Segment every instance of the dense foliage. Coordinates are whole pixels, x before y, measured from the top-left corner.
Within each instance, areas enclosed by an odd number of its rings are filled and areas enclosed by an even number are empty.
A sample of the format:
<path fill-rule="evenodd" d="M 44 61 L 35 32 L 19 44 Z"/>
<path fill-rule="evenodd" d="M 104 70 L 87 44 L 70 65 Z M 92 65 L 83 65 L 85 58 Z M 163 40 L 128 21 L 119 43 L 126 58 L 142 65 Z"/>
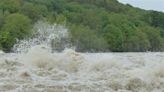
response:
<path fill-rule="evenodd" d="M 48 21 L 52 23 L 66 24 L 70 30 L 72 41 L 72 43 L 76 46 L 78 51 L 113 51 L 117 52 L 130 51 L 164 51 L 164 13 L 155 11 L 147 11 L 137 8 L 135 8 L 130 5 L 124 5 L 120 3 L 116 0 L 0 0 L 0 48 L 6 51 L 10 51 L 12 47 L 15 43 L 17 39 L 23 39 L 26 37 L 30 36 L 32 25 L 39 20 L 44 20 Z"/>

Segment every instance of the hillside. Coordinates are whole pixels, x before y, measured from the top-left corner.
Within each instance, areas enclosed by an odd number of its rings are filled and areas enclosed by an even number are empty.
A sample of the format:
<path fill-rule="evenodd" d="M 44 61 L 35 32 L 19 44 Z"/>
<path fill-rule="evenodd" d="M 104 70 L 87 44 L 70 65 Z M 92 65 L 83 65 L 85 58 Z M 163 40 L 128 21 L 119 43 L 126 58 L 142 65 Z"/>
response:
<path fill-rule="evenodd" d="M 71 35 L 71 41 L 73 45 L 77 47 L 77 51 L 86 52 L 104 51 L 123 52 L 128 52 L 132 51 L 136 52 L 151 51 L 164 51 L 164 13 L 155 11 L 148 11 L 137 8 L 135 8 L 130 5 L 124 5 L 115 0 L 0 0 L 0 49 L 5 50 L 3 51 L 9 52 L 17 40 L 24 39 L 30 37 L 32 32 L 32 28 L 35 23 L 40 20 L 47 21 L 51 23 L 57 23 L 62 25 L 66 25 Z"/>

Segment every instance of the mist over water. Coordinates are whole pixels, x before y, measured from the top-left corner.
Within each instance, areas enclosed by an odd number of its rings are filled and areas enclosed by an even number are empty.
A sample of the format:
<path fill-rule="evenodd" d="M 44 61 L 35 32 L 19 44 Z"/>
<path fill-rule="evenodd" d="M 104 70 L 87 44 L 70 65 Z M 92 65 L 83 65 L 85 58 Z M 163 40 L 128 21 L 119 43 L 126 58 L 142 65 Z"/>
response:
<path fill-rule="evenodd" d="M 38 30 L 34 32 L 34 36 L 29 39 L 20 41 L 15 45 L 13 49 L 16 53 L 7 53 L 0 52 L 0 92 L 164 92 L 164 53 L 80 53 L 67 48 L 71 46 L 68 39 L 69 38 L 68 31 L 66 28 L 60 25 L 53 25 L 41 22 L 37 23 L 34 28 Z M 58 44 L 61 44 L 58 46 L 63 48 L 57 48 Z M 64 43 L 60 41 L 64 41 L 68 40 Z M 62 52 L 58 52 L 59 49 Z"/>

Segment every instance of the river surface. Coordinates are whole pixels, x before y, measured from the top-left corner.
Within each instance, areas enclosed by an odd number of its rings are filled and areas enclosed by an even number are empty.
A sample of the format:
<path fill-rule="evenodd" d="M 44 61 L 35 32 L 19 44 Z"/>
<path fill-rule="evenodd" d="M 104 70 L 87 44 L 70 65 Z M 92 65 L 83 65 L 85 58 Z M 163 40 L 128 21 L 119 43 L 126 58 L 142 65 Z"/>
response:
<path fill-rule="evenodd" d="M 164 53 L 150 53 L 152 52 L 144 53 L 79 53 L 74 51 L 70 49 L 65 50 L 60 53 L 51 53 L 46 49 L 41 46 L 35 46 L 26 53 L 25 54 L 7 53 L 9 54 L 3 53 L 0 54 L 0 92 L 164 92 Z"/>

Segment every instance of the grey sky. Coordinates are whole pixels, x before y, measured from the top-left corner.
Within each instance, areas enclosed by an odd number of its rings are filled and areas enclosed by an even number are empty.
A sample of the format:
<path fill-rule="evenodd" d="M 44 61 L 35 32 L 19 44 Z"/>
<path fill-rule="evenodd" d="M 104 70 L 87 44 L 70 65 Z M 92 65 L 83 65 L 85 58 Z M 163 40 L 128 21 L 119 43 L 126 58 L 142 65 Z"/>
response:
<path fill-rule="evenodd" d="M 138 7 L 148 10 L 152 10 L 163 11 L 164 13 L 164 0 L 117 0 L 119 1 L 126 4 L 127 3 L 128 3 L 136 7 Z"/>

